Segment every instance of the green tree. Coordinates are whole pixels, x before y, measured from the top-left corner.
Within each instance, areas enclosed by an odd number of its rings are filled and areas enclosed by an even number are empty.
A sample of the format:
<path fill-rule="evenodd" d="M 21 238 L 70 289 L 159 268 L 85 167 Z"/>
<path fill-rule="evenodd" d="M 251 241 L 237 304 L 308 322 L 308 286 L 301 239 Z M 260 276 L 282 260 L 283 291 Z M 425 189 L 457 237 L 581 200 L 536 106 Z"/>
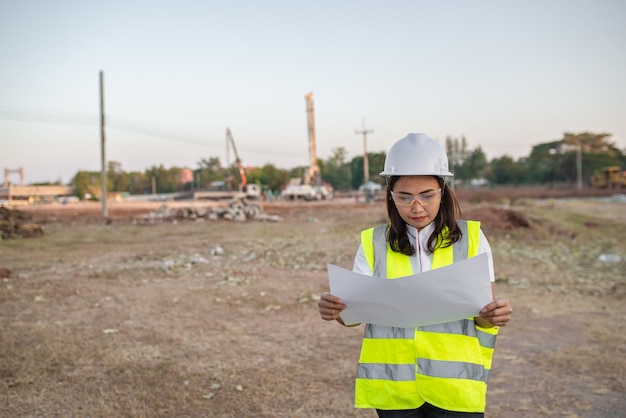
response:
<path fill-rule="evenodd" d="M 553 184 L 565 181 L 565 177 L 562 168 L 563 155 L 565 147 L 562 141 L 553 141 L 551 142 L 535 145 L 532 149 L 530 155 L 527 160 L 528 172 L 527 182 L 533 184 Z"/>
<path fill-rule="evenodd" d="M 279 169 L 272 164 L 267 163 L 263 167 L 252 169 L 248 175 L 249 183 L 256 183 L 268 188 L 274 193 L 278 193 L 289 180 L 289 172 L 286 170 Z"/>
<path fill-rule="evenodd" d="M 115 191 L 127 191 L 128 189 L 129 182 L 127 174 L 123 171 L 121 163 L 113 161 L 109 161 L 107 165 L 107 184 L 110 185 L 110 190 Z"/>
<path fill-rule="evenodd" d="M 134 194 L 147 194 L 151 193 L 151 186 L 150 181 L 147 177 L 145 173 L 137 172 L 126 173 L 126 177 L 128 184 L 127 189 L 129 193 Z"/>
<path fill-rule="evenodd" d="M 368 153 L 368 168 L 369 180 L 382 183 L 382 178 L 378 175 L 383 170 L 386 153 L 382 152 L 378 153 Z M 364 161 L 363 156 L 357 156 L 352 159 L 350 164 L 351 180 L 351 187 L 356 189 L 364 183 Z"/>
<path fill-rule="evenodd" d="M 479 146 L 468 153 L 462 164 L 460 171 L 463 173 L 465 179 L 469 180 L 478 178 L 485 177 L 489 164 L 486 155 L 480 146 Z"/>
<path fill-rule="evenodd" d="M 545 184 L 566 183 L 574 184 L 577 180 L 578 174 L 578 154 L 580 151 L 581 168 L 583 179 L 588 179 L 597 169 L 610 165 L 622 165 L 624 161 L 624 154 L 608 139 L 611 135 L 607 133 L 596 134 L 587 132 L 577 134 L 571 133 L 565 133 L 562 139 L 536 145 L 532 149 L 528 161 L 528 182 Z"/>
<path fill-rule="evenodd" d="M 166 168 L 162 165 L 158 166 L 153 166 L 146 171 L 146 175 L 151 181 L 154 177 L 156 188 L 156 193 L 172 193 L 183 190 L 184 186 L 181 180 L 182 169 L 177 167 Z"/>
<path fill-rule="evenodd" d="M 493 159 L 490 164 L 491 168 L 489 178 L 492 184 L 497 185 L 503 185 L 507 184 L 520 185 L 525 181 L 526 171 L 523 161 L 516 161 L 511 157 L 507 155 L 501 156 L 503 157 Z"/>
<path fill-rule="evenodd" d="M 74 187 L 74 191 L 75 195 L 81 199 L 85 199 L 87 195 L 95 196 L 99 196 L 101 194 L 100 173 L 98 172 L 78 171 L 75 175 L 71 181 L 71 185 Z"/>
<path fill-rule="evenodd" d="M 324 166 L 325 166 L 324 175 L 325 180 L 331 184 L 335 190 L 347 189 L 350 188 L 350 168 L 346 161 L 347 152 L 344 147 L 338 147 L 333 149 L 332 148 L 332 153 L 328 160 L 326 160 Z"/>
<path fill-rule="evenodd" d="M 298 178 L 303 179 L 307 170 L 307 166 L 298 166 L 288 170 L 289 178 Z"/>
<path fill-rule="evenodd" d="M 575 146 L 581 145 L 583 154 L 584 153 L 606 154 L 610 156 L 618 156 L 621 152 L 617 148 L 615 143 L 608 140 L 612 135 L 608 133 L 595 134 L 588 132 L 584 132 L 577 134 L 565 132 L 562 141 L 564 145 Z"/>
<path fill-rule="evenodd" d="M 579 146 L 580 148 L 582 164 L 581 168 L 583 179 L 587 179 L 591 177 L 595 171 L 607 166 L 617 165 L 622 167 L 626 165 L 625 153 L 618 149 L 615 143 L 608 140 L 612 135 L 608 133 L 595 134 L 590 132 L 584 132 L 577 134 L 565 132 L 562 142 L 569 148 L 567 154 L 564 168 L 570 180 L 576 179 L 577 166 L 576 159 Z"/>
<path fill-rule="evenodd" d="M 469 178 L 464 171 L 464 163 L 468 156 L 467 141 L 463 135 L 460 139 L 447 136 L 445 142 L 446 153 L 448 158 L 449 167 L 452 173 L 454 173 L 456 179 L 461 180 Z"/>
<path fill-rule="evenodd" d="M 194 178 L 196 183 L 196 187 L 200 189 L 207 188 L 209 187 L 212 181 L 225 181 L 227 174 L 227 170 L 222 167 L 218 157 L 209 157 L 209 159 L 203 159 L 197 163 L 198 165 L 198 169 L 194 171 Z"/>

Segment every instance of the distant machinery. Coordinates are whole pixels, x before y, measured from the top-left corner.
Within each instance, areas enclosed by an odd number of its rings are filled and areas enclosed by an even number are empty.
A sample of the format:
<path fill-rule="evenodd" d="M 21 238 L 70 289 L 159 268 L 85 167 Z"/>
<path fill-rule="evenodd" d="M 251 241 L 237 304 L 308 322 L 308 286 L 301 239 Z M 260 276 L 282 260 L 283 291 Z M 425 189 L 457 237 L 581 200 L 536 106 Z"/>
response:
<path fill-rule="evenodd" d="M 237 168 L 239 172 L 241 183 L 241 189 L 246 191 L 247 182 L 247 178 L 245 170 L 238 153 L 230 128 L 226 128 L 226 134 L 227 140 L 232 148 L 235 155 L 235 161 Z"/>
<path fill-rule="evenodd" d="M 305 175 L 304 184 L 309 184 L 315 186 L 321 186 L 321 172 L 318 164 L 316 146 L 315 130 L 314 111 L 313 98 L 312 100 L 313 93 L 311 92 L 305 95 L 306 103 L 307 101 L 308 129 L 308 137 L 310 160 L 310 164 Z"/>
<path fill-rule="evenodd" d="M 24 171 L 21 166 L 17 169 L 4 169 L 4 183 L 0 189 L 0 201 L 6 201 L 10 203 L 29 203 L 41 200 L 51 200 L 60 197 L 67 197 L 73 195 L 73 187 L 69 186 L 45 185 L 47 186 L 26 186 L 24 180 Z M 19 185 L 13 185 L 9 180 L 9 175 L 16 172 L 20 177 Z"/>
<path fill-rule="evenodd" d="M 593 188 L 598 188 L 617 189 L 626 188 L 626 170 L 624 170 L 618 166 L 608 166 L 598 170 L 592 175 L 590 180 Z"/>
<path fill-rule="evenodd" d="M 310 162 L 302 178 L 292 178 L 282 194 L 283 197 L 294 200 L 301 198 L 308 200 L 315 200 L 332 199 L 333 193 L 331 188 L 322 184 L 321 173 L 317 158 L 313 101 L 312 97 L 313 93 L 311 92 L 305 95 L 307 106 L 308 128 L 308 139 Z"/>
<path fill-rule="evenodd" d="M 24 186 L 24 172 L 23 167 L 20 167 L 16 169 L 9 169 L 5 168 L 4 171 L 4 181 L 3 186 L 8 188 L 10 184 L 9 180 L 9 176 L 11 173 L 15 173 L 19 174 L 20 178 L 20 182 L 19 182 L 18 186 Z"/>

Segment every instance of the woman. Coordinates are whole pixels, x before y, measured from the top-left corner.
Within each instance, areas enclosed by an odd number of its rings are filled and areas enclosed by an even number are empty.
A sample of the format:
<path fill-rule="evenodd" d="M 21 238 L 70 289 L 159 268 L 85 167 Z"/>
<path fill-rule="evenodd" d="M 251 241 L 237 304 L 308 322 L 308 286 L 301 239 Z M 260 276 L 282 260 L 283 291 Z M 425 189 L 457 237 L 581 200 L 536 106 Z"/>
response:
<path fill-rule="evenodd" d="M 487 382 L 499 326 L 506 326 L 513 311 L 508 300 L 495 298 L 480 311 L 478 317 L 434 325 L 403 328 L 366 324 L 355 387 L 357 408 L 375 408 L 380 417 L 484 417 Z M 407 276 L 437 268 L 487 252 L 493 293 L 494 274 L 491 250 L 478 222 L 457 220 L 460 210 L 459 204 L 445 180 L 453 175 L 449 172 L 447 155 L 438 143 L 424 134 L 409 134 L 391 147 L 386 157 L 382 174 L 387 180 L 387 212 L 390 223 L 363 231 L 353 270 L 359 273 L 390 279 Z M 346 307 L 341 298 L 324 292 L 317 306 L 323 320 L 335 320 L 345 326 L 355 326 L 359 324 L 344 324 L 340 314 Z"/>

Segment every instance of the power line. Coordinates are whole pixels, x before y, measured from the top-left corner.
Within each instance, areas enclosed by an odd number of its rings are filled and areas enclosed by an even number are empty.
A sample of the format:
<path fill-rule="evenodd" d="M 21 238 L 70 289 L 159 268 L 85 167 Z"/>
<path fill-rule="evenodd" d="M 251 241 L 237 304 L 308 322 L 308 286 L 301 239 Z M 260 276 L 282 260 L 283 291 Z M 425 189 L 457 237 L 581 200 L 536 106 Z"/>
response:
<path fill-rule="evenodd" d="M 168 130 L 161 128 L 153 127 L 126 120 L 120 119 L 110 116 L 108 118 L 108 126 L 126 132 L 148 136 L 157 137 L 175 142 L 186 143 L 203 146 L 207 145 L 207 141 L 199 138 L 193 137 L 183 133 Z"/>
<path fill-rule="evenodd" d="M 72 112 L 63 112 L 47 110 L 36 110 L 13 108 L 4 106 L 0 106 L 0 119 L 22 122 L 44 123 L 68 125 L 97 127 L 99 123 L 99 116 L 95 114 Z M 211 146 L 217 148 L 221 148 L 223 143 L 222 140 L 208 141 L 197 136 L 160 127 L 151 126 L 137 122 L 115 117 L 107 114 L 107 126 L 113 129 L 133 134 L 155 137 L 179 143 L 184 143 L 202 146 Z M 288 153 L 281 151 L 269 151 L 266 149 L 248 149 L 248 152 L 263 153 L 274 155 L 294 157 L 300 154 Z"/>
<path fill-rule="evenodd" d="M 28 110 L 6 110 L 0 107 L 0 119 L 13 120 L 23 122 L 48 123 L 87 126 L 98 126 L 99 120 L 99 116 L 94 114 L 74 113 L 68 112 L 42 111 L 35 112 Z M 201 145 L 207 145 L 207 141 L 192 137 L 187 134 L 150 126 L 127 120 L 117 118 L 107 114 L 107 126 L 131 133 L 163 138 L 177 142 L 186 142 Z"/>
<path fill-rule="evenodd" d="M 13 109 L 0 107 L 0 119 L 20 121 L 28 121 L 40 123 L 54 123 L 76 125 L 93 125 L 98 123 L 98 115 L 92 114 L 69 112 L 39 111 L 35 111 L 23 109 Z"/>

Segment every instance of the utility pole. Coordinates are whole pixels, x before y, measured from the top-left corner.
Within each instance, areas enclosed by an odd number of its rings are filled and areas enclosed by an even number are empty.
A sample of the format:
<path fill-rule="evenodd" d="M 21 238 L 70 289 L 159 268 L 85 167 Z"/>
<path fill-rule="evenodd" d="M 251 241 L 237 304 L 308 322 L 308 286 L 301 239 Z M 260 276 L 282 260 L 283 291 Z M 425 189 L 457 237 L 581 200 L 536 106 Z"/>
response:
<path fill-rule="evenodd" d="M 363 134 L 364 162 L 364 180 L 363 184 L 365 185 L 365 199 L 366 203 L 369 203 L 369 190 L 367 190 L 367 186 L 369 181 L 369 168 L 367 146 L 367 135 L 374 132 L 374 130 L 365 130 L 365 120 L 363 117 L 362 124 L 362 131 L 355 131 L 356 134 Z"/>
<path fill-rule="evenodd" d="M 577 147 L 577 186 L 578 190 L 583 188 L 582 177 L 582 146 L 580 142 L 579 143 Z"/>
<path fill-rule="evenodd" d="M 100 123 L 101 145 L 101 193 L 102 215 L 104 219 L 108 219 L 107 196 L 107 178 L 105 146 L 105 122 L 104 99 L 104 75 L 102 70 L 99 74 L 100 96 Z"/>
<path fill-rule="evenodd" d="M 230 144 L 228 134 L 229 129 L 227 127 L 227 132 L 225 141 L 226 151 L 226 156 L 225 167 L 228 168 L 230 167 Z"/>

